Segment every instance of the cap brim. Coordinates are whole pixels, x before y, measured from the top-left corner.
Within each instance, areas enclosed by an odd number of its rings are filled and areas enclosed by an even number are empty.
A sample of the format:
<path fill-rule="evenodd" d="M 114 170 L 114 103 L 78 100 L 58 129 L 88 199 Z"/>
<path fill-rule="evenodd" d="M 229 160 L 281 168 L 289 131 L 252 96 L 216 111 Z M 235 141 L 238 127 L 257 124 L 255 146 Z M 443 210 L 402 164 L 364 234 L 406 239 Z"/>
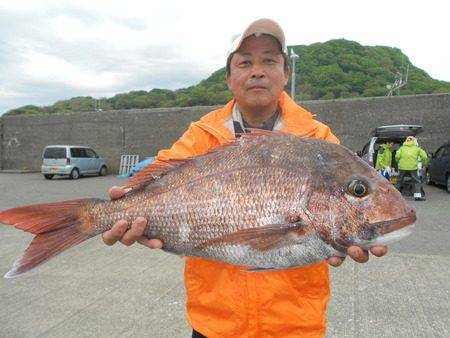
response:
<path fill-rule="evenodd" d="M 227 55 L 229 55 L 237 51 L 240 47 L 245 38 L 255 34 L 266 34 L 274 36 L 279 42 L 281 46 L 281 52 L 287 53 L 285 41 L 285 36 L 283 31 L 281 27 L 278 23 L 271 19 L 259 19 L 250 24 L 244 31 L 241 35 L 235 38 Z"/>

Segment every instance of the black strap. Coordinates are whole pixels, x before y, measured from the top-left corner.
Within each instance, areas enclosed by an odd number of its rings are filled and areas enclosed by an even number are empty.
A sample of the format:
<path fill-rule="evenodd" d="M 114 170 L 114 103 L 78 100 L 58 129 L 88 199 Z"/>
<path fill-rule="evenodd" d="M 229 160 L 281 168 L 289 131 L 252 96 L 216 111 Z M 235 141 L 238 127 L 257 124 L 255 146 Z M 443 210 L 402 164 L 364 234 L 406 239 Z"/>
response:
<path fill-rule="evenodd" d="M 234 132 L 236 137 L 239 137 L 239 134 L 242 134 L 248 132 L 243 130 L 241 124 L 237 121 L 233 121 L 234 128 Z"/>
<path fill-rule="evenodd" d="M 275 125 L 275 123 L 278 118 L 280 114 L 280 110 L 277 106 L 277 109 L 275 113 L 270 119 L 266 121 L 260 126 L 253 126 L 244 120 L 243 121 L 244 128 L 242 128 L 241 124 L 237 121 L 233 120 L 234 131 L 237 138 L 238 136 L 239 138 L 239 134 L 247 133 L 249 128 L 263 129 L 266 130 L 272 131 Z"/>
<path fill-rule="evenodd" d="M 194 329 L 193 328 L 192 337 L 193 338 L 207 338 L 207 337 L 203 335 Z"/>

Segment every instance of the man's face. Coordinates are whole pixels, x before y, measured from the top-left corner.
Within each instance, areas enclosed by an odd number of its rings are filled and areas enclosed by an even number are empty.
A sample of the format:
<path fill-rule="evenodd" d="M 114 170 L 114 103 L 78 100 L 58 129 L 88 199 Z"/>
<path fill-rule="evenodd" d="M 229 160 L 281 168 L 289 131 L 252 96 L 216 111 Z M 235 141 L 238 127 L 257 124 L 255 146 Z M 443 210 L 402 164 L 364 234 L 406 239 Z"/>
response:
<path fill-rule="evenodd" d="M 252 35 L 244 40 L 237 52 L 233 55 L 230 66 L 230 72 L 227 76 L 227 83 L 239 105 L 242 109 L 266 108 L 276 104 L 279 97 L 288 81 L 288 74 L 284 69 L 284 62 L 279 45 L 275 38 L 267 35 L 262 35 L 258 37 Z"/>

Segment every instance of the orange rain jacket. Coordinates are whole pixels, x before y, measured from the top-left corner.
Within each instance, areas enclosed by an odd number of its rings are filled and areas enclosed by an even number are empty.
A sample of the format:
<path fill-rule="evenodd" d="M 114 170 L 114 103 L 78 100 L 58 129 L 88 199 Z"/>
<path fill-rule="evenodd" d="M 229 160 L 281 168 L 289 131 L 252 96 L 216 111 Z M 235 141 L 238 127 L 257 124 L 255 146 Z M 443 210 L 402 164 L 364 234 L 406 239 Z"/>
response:
<path fill-rule="evenodd" d="M 200 258 L 186 258 L 185 273 L 185 284 L 187 296 L 187 315 L 190 325 L 197 331 L 210 338 L 217 337 L 317 337 L 326 335 L 326 307 L 330 294 L 328 265 L 324 262 L 287 270 L 248 273 L 244 268 L 221 262 Z M 160 150 L 156 159 L 184 158 L 203 154 L 214 148 L 224 144 L 233 137 L 232 116 L 235 99 L 222 108 L 209 113 L 191 125 L 181 138 L 169 150 Z M 284 91 L 279 99 L 281 130 L 300 136 L 324 139 L 333 142 L 339 142 L 327 126 L 313 119 L 312 115 L 293 101 Z"/>

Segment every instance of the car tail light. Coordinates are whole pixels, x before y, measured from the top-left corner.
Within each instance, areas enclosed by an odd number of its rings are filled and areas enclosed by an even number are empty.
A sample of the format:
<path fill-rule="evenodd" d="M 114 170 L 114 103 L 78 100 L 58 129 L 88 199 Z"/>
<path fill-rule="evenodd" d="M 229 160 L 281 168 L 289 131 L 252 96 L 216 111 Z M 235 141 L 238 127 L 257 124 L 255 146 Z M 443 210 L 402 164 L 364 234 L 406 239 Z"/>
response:
<path fill-rule="evenodd" d="M 67 158 L 66 161 L 66 165 L 70 165 L 70 158 Z"/>

